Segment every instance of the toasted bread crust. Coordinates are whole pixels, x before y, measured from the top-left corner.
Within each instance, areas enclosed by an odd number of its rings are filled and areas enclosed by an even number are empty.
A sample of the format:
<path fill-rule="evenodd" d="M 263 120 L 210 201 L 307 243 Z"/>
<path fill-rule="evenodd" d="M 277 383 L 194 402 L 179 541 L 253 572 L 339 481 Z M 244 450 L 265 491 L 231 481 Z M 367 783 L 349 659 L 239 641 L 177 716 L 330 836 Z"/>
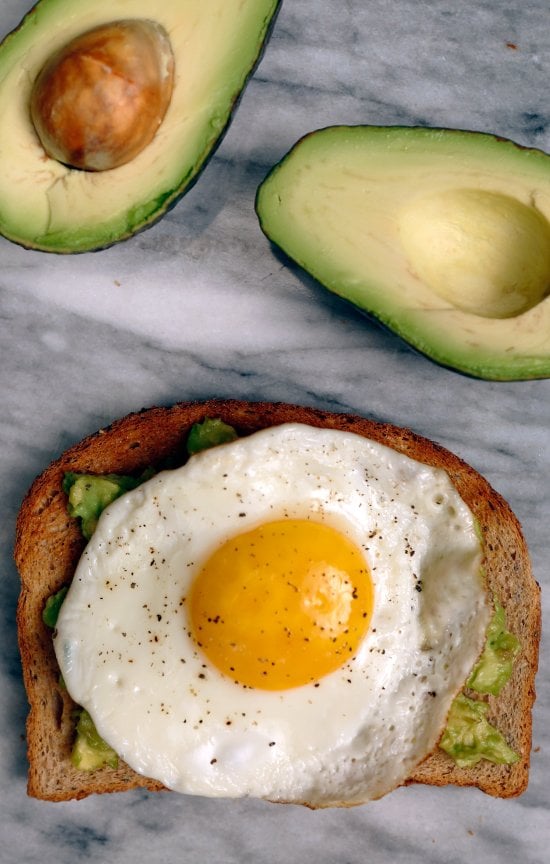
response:
<path fill-rule="evenodd" d="M 22 583 L 17 615 L 19 643 L 30 711 L 26 727 L 29 764 L 28 795 L 53 802 L 85 797 L 89 794 L 122 791 L 140 787 L 159 792 L 161 783 L 139 775 L 122 762 L 116 770 L 107 767 L 91 773 L 75 770 L 69 759 L 74 733 L 72 715 L 75 705 L 59 682 L 59 673 L 50 633 L 42 621 L 42 611 L 46 598 L 69 582 L 85 544 L 75 520 L 68 516 L 61 482 L 66 471 L 93 473 L 136 473 L 180 452 L 185 459 L 185 441 L 190 425 L 207 417 L 220 417 L 243 435 L 286 422 L 298 422 L 320 427 L 348 430 L 389 446 L 420 461 L 444 469 L 479 522 L 485 542 L 487 587 L 505 606 L 508 628 L 518 636 L 522 647 L 510 681 L 498 699 L 489 698 L 489 716 L 521 759 L 512 766 L 498 766 L 484 760 L 473 768 L 461 769 L 439 749 L 427 758 L 407 781 L 439 785 L 476 786 L 492 796 L 509 797 L 520 794 L 527 786 L 531 744 L 531 711 L 535 696 L 534 682 L 540 637 L 540 591 L 532 575 L 527 548 L 519 524 L 506 502 L 476 471 L 446 449 L 408 430 L 347 414 L 336 414 L 290 404 L 212 400 L 204 402 L 182 402 L 168 408 L 156 407 L 131 414 L 70 448 L 35 480 L 23 502 L 17 522 L 15 557 Z"/>

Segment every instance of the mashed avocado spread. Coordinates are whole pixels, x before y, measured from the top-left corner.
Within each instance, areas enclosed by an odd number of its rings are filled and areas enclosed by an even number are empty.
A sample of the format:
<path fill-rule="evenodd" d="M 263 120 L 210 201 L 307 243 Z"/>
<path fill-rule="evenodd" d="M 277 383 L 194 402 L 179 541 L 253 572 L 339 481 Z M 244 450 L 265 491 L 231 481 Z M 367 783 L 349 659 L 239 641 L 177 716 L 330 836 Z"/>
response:
<path fill-rule="evenodd" d="M 77 769 L 88 771 L 95 770 L 106 765 L 114 769 L 118 768 L 118 755 L 99 735 L 89 714 L 85 709 L 77 709 L 76 736 L 71 755 L 71 762 Z"/>
<path fill-rule="evenodd" d="M 472 699 L 461 693 L 454 699 L 447 721 L 447 725 L 439 745 L 461 768 L 473 766 L 483 758 L 498 764 L 511 764 L 518 761 L 518 755 L 509 747 L 501 734 L 486 718 L 488 704 L 480 699 Z M 100 476 L 68 472 L 65 476 L 63 488 L 68 497 L 68 511 L 71 516 L 80 518 L 82 532 L 87 541 L 92 536 L 101 512 L 114 500 L 154 475 L 155 470 L 150 468 L 137 478 L 114 474 Z M 465 686 L 481 694 L 498 695 L 510 677 L 514 659 L 520 649 L 518 639 L 506 629 L 505 611 L 494 597 L 494 613 L 488 628 L 485 647 Z M 83 709 L 77 709 L 76 736 L 71 758 L 73 765 L 81 770 L 95 770 L 105 765 L 116 767 L 118 759 L 116 754 L 99 735 L 88 712 Z M 187 454 L 191 455 L 237 438 L 236 430 L 219 419 L 206 418 L 203 422 L 192 425 L 186 444 Z M 49 628 L 54 628 L 60 607 L 69 588 L 65 587 L 47 600 L 42 618 Z"/>
<path fill-rule="evenodd" d="M 80 526 L 82 533 L 86 540 L 90 539 L 95 529 L 100 513 L 113 501 L 125 492 L 134 489 L 147 478 L 145 476 L 138 478 L 113 474 L 101 476 L 66 472 L 63 483 L 63 490 L 68 496 L 68 509 L 69 515 L 81 520 Z"/>
<path fill-rule="evenodd" d="M 482 701 L 470 699 L 461 693 L 454 699 L 447 720 L 447 725 L 439 746 L 452 757 L 459 767 L 471 767 L 484 758 L 499 764 L 511 764 L 518 761 L 518 755 L 508 746 L 503 737 L 486 719 L 488 704 Z M 484 649 L 466 684 L 468 688 L 482 694 L 498 695 L 511 676 L 514 659 L 521 648 L 518 639 L 506 629 L 505 612 L 495 596 L 494 601 L 494 613 L 488 628 Z"/>
<path fill-rule="evenodd" d="M 488 709 L 487 703 L 469 698 L 460 693 L 453 702 L 447 720 L 447 725 L 439 745 L 461 768 L 475 766 L 482 758 L 498 764 L 511 764 L 517 762 L 519 757 L 507 744 L 500 732 L 488 722 L 485 715 Z"/>
<path fill-rule="evenodd" d="M 494 601 L 494 613 L 488 628 L 486 643 L 483 651 L 466 685 L 477 692 L 497 696 L 510 678 L 514 660 L 521 648 L 518 639 L 506 629 L 505 612 L 495 596 Z"/>

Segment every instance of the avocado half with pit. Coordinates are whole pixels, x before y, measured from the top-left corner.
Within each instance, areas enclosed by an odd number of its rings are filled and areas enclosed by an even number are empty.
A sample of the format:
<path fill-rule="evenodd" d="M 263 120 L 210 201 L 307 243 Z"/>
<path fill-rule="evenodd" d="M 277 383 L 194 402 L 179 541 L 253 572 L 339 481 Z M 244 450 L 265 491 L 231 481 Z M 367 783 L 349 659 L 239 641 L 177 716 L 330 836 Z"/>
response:
<path fill-rule="evenodd" d="M 493 380 L 514 380 L 550 377 L 550 155 L 483 133 L 423 128 L 358 126 L 326 128 L 312 133 L 299 141 L 260 185 L 255 205 L 261 226 L 268 238 L 323 285 L 391 329 L 411 345 L 440 364 L 476 377 Z"/>
<path fill-rule="evenodd" d="M 279 0 L 133 0 L 40 0 L 0 47 L 0 234 L 25 247 L 47 251 L 69 253 L 103 248 L 128 237 L 160 218 L 192 184 L 228 125 L 236 103 L 259 58 L 279 5 Z"/>

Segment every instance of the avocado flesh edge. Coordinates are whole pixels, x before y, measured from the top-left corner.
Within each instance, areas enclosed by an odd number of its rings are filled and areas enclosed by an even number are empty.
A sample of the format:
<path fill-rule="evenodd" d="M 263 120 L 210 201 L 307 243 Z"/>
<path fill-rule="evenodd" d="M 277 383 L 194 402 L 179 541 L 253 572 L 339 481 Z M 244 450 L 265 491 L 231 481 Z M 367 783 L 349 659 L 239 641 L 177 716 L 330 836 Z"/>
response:
<path fill-rule="evenodd" d="M 0 149 L 3 169 L 0 178 L 0 234 L 25 247 L 55 252 L 81 252 L 105 247 L 134 234 L 161 217 L 181 196 L 197 178 L 227 128 L 238 99 L 259 58 L 281 0 L 167 0 L 153 9 L 147 0 L 132 0 L 118 13 L 104 0 L 41 0 L 0 46 Z M 46 156 L 30 121 L 29 102 L 33 82 L 48 56 L 75 36 L 118 17 L 154 19 L 169 33 L 176 64 L 176 79 L 172 99 L 166 115 L 153 141 L 133 161 L 114 170 L 95 173 L 71 169 Z"/>
<path fill-rule="evenodd" d="M 506 319 L 486 318 L 460 310 L 436 294 L 412 274 L 399 237 L 398 214 L 407 201 L 451 188 L 471 188 L 504 194 L 536 208 L 546 219 L 550 218 L 550 156 L 483 133 L 408 127 L 358 127 L 332 127 L 314 132 L 302 139 L 266 178 L 257 193 L 256 210 L 265 235 L 324 286 L 379 321 L 436 362 L 467 374 L 494 380 L 516 380 L 550 376 L 550 296 L 520 315 Z"/>

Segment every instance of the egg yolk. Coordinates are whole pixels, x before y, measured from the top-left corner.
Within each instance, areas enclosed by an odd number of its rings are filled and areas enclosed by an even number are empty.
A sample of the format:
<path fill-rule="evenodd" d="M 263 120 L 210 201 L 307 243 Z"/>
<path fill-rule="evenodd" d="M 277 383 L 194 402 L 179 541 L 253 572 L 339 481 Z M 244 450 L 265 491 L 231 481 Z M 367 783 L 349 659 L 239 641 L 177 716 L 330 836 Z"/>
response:
<path fill-rule="evenodd" d="M 248 687 L 270 690 L 282 690 L 317 681 L 352 658 L 368 628 L 373 606 L 373 583 L 363 555 L 356 545 L 331 526 L 307 520 L 289 519 L 267 523 L 230 539 L 214 552 L 197 576 L 189 596 L 189 610 L 192 636 L 214 666 L 237 682 Z"/>

